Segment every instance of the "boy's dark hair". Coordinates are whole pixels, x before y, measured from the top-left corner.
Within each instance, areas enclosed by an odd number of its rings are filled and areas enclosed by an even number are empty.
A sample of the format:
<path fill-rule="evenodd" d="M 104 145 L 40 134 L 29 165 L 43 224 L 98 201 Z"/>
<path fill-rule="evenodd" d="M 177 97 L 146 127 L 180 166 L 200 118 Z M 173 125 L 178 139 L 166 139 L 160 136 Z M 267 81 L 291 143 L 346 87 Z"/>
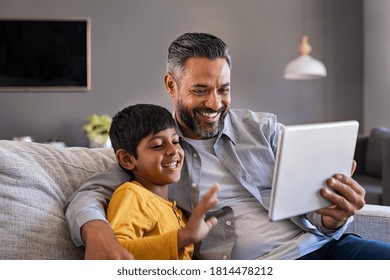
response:
<path fill-rule="evenodd" d="M 151 133 L 155 134 L 163 130 L 170 128 L 175 128 L 175 122 L 171 112 L 170 112 L 165 108 L 157 105 L 149 104 L 135 104 L 137 105 L 132 105 L 125 108 L 116 114 L 113 118 L 109 133 L 112 145 L 115 152 L 120 149 L 123 149 L 137 158 L 137 147 L 140 141 Z"/>
<path fill-rule="evenodd" d="M 184 66 L 188 58 L 195 57 L 204 57 L 213 60 L 219 58 L 225 58 L 230 68 L 232 63 L 231 58 L 228 52 L 228 48 L 225 42 L 219 38 L 211 34 L 205 33 L 185 33 L 174 40 L 170 45 L 168 49 L 167 72 L 168 73 L 177 78 L 183 73 Z"/>

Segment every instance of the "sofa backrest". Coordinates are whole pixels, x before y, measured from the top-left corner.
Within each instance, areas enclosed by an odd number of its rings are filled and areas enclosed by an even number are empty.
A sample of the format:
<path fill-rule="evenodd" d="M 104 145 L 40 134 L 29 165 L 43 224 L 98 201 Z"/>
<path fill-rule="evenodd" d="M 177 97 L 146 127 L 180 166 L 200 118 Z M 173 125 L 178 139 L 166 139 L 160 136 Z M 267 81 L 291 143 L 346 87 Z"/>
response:
<path fill-rule="evenodd" d="M 377 127 L 371 130 L 367 145 L 366 156 L 365 169 L 367 174 L 377 177 L 382 178 L 383 162 L 383 151 L 384 139 L 390 138 L 390 128 L 382 127 Z"/>
<path fill-rule="evenodd" d="M 64 212 L 64 205 L 68 199 L 82 184 L 93 173 L 107 169 L 111 164 L 116 163 L 112 149 L 93 149 L 77 147 L 65 148 L 58 148 L 45 144 L 17 141 L 0 140 L 0 234 L 1 238 L 0 259 L 83 259 L 84 248 L 76 248 L 70 236 Z"/>

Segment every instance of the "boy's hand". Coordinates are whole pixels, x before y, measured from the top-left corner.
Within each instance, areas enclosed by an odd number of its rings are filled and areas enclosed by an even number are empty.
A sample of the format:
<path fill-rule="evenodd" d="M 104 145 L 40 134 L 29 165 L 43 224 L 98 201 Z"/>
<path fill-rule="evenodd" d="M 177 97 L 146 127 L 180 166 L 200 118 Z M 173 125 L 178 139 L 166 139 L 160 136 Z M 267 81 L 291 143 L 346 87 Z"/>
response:
<path fill-rule="evenodd" d="M 188 220 L 186 227 L 178 231 L 178 248 L 179 250 L 190 244 L 195 243 L 203 239 L 208 233 L 214 225 L 218 222 L 216 217 L 211 217 L 205 221 L 205 216 L 207 212 L 211 210 L 218 202 L 216 193 L 217 193 L 219 189 L 219 185 L 215 183 L 210 189 L 204 196 L 196 206 Z"/>

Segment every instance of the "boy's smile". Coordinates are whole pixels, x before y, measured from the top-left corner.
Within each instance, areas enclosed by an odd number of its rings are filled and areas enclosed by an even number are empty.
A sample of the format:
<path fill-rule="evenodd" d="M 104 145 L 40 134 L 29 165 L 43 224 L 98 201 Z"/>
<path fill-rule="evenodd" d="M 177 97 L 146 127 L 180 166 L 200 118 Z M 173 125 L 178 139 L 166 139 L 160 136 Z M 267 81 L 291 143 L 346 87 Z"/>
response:
<path fill-rule="evenodd" d="M 175 161 L 170 163 L 164 164 L 163 165 L 164 168 L 175 169 L 178 167 L 179 161 Z"/>

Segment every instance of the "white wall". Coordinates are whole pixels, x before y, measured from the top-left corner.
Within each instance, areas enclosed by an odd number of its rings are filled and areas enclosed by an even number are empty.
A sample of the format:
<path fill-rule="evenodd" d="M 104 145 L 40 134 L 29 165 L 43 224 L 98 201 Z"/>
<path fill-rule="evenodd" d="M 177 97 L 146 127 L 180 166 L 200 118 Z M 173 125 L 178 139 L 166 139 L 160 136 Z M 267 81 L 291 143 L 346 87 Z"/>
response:
<path fill-rule="evenodd" d="M 380 126 L 390 127 L 390 15 L 390 1 L 386 0 L 365 0 L 364 3 L 364 96 L 364 103 L 363 111 L 364 121 L 364 130 L 367 134 L 373 127 Z"/>

